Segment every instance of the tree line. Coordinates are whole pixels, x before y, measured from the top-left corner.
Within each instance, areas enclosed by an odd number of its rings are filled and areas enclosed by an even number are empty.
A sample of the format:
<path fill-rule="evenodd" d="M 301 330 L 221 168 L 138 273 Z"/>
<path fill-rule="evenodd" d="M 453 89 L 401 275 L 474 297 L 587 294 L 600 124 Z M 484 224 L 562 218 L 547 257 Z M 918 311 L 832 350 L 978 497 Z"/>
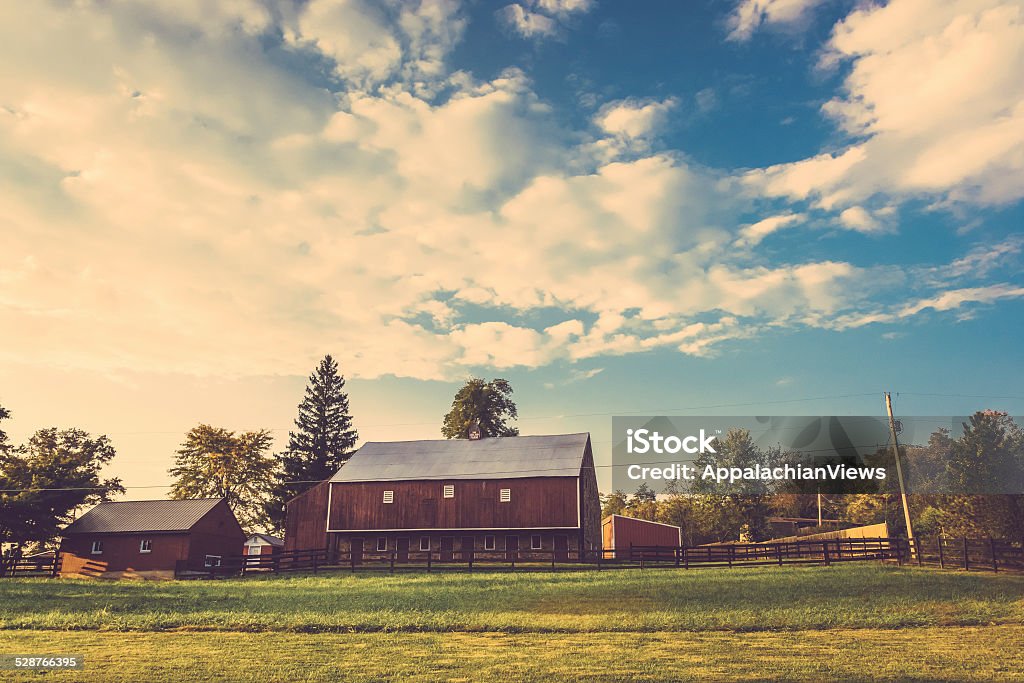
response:
<path fill-rule="evenodd" d="M 914 535 L 918 537 L 951 536 L 1021 539 L 1024 527 L 1024 431 L 1004 412 L 986 410 L 975 413 L 963 425 L 962 435 L 953 439 L 947 429 L 936 429 L 926 445 L 900 446 Z M 818 492 L 791 481 L 772 482 L 756 480 L 731 483 L 697 479 L 687 484 L 672 481 L 660 496 L 644 483 L 630 495 L 620 489 L 602 497 L 602 515 L 619 514 L 680 526 L 685 545 L 740 540 L 761 541 L 773 537 L 769 517 L 818 518 Z M 890 476 L 882 484 L 868 483 L 839 489 L 822 485 L 824 519 L 841 519 L 847 526 L 887 523 L 891 533 L 907 535 L 896 476 Z M 695 462 L 699 471 L 708 464 L 727 467 L 773 467 L 798 460 L 799 454 L 786 453 L 777 448 L 758 448 L 747 430 L 733 429 L 721 441 L 718 456 L 703 455 Z M 892 448 L 884 448 L 864 459 L 871 464 L 886 466 L 890 474 L 895 472 Z"/>

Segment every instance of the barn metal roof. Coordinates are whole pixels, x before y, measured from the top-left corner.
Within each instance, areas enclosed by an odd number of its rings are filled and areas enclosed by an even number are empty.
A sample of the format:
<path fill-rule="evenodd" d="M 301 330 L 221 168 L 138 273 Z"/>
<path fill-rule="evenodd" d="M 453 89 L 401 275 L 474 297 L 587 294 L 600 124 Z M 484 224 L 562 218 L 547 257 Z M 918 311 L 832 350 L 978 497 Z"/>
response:
<path fill-rule="evenodd" d="M 502 437 L 473 440 L 462 439 L 389 442 L 368 442 L 355 452 L 346 464 L 331 478 L 332 482 L 462 479 L 477 479 L 580 476 L 589 433 L 559 435 Z"/>
<path fill-rule="evenodd" d="M 88 511 L 65 529 L 63 534 L 88 533 L 119 533 L 188 531 L 215 506 L 224 499 L 220 498 L 200 499 L 103 502 Z"/>

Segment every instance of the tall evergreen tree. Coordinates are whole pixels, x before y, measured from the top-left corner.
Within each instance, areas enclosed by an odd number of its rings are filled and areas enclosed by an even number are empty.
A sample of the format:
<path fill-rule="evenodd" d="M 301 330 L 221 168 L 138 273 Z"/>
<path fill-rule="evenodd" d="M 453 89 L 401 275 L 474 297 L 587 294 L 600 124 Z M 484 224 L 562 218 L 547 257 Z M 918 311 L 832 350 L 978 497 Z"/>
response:
<path fill-rule="evenodd" d="M 358 437 L 357 431 L 353 428 L 348 396 L 345 390 L 345 380 L 338 370 L 338 363 L 327 354 L 310 377 L 295 423 L 297 429 L 289 433 L 288 448 L 279 455 L 281 469 L 267 505 L 267 515 L 273 528 L 279 531 L 284 527 L 285 502 L 312 487 L 315 483 L 331 477 L 350 457 Z"/>

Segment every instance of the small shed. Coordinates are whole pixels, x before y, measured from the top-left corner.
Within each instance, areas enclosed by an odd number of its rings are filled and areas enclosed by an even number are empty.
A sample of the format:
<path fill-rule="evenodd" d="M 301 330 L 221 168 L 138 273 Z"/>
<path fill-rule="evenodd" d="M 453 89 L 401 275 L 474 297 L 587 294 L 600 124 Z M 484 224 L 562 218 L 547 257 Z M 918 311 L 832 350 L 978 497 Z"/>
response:
<path fill-rule="evenodd" d="M 631 548 L 635 546 L 658 546 L 675 548 L 682 544 L 681 527 L 615 514 L 607 517 L 602 521 L 602 538 L 606 559 L 630 559 Z"/>
<path fill-rule="evenodd" d="M 243 554 L 246 556 L 271 556 L 281 551 L 284 545 L 284 540 L 268 534 L 256 533 L 249 536 L 244 545 Z"/>
<path fill-rule="evenodd" d="M 104 502 L 88 511 L 63 531 L 60 549 L 61 559 L 60 576 L 117 578 L 126 577 L 151 578 L 173 578 L 177 572 L 190 570 L 197 571 L 220 565 L 222 558 L 241 554 L 246 537 L 226 500 L 222 498 Z"/>

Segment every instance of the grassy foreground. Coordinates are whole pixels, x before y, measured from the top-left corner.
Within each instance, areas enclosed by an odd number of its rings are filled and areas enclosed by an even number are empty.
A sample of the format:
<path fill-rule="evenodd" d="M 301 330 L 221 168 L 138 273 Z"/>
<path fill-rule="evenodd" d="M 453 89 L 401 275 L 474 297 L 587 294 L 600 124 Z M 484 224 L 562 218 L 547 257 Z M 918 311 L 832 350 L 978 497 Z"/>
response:
<path fill-rule="evenodd" d="M 510 574 L 333 574 L 195 582 L 120 582 L 30 579 L 0 581 L 0 654 L 85 655 L 86 671 L 44 674 L 43 678 L 64 681 L 158 681 L 483 680 L 644 681 L 693 679 L 1024 680 L 1024 575 L 944 572 L 859 563 L 829 567 L 623 571 Z M 12 680 L 39 680 L 40 674 L 17 673 Z"/>
<path fill-rule="evenodd" d="M 869 562 L 829 567 L 677 570 L 672 569 L 534 573 L 352 575 L 345 573 L 194 582 L 122 582 L 29 579 L 0 581 L 0 629 L 156 631 L 169 629 L 308 632 L 443 631 L 560 632 L 599 632 L 812 630 L 838 628 L 895 628 L 954 625 L 1024 624 L 1024 575 L 944 572 L 892 567 Z"/>
<path fill-rule="evenodd" d="M 101 681 L 113 683 L 143 681 L 493 681 L 575 681 L 784 680 L 992 681 L 997 680 L 1024 680 L 1024 626 L 921 628 L 894 631 L 848 630 L 735 633 L 597 633 L 569 634 L 435 633 L 313 634 L 271 633 L 144 633 L 72 632 L 55 637 L 52 631 L 0 631 L 0 652 L 41 652 L 55 649 L 86 656 L 86 671 L 45 674 L 14 674 L 10 680 Z"/>

